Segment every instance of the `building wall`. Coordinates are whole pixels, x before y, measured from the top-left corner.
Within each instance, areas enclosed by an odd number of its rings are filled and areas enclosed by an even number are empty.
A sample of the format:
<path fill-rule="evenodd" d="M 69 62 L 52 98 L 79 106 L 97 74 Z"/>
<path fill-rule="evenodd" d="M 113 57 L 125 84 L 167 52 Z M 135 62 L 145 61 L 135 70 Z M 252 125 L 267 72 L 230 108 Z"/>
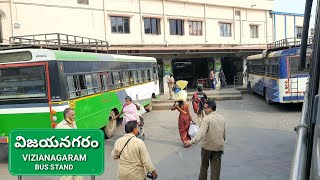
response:
<path fill-rule="evenodd" d="M 276 13 L 274 14 L 273 15 L 273 24 L 275 24 L 275 26 L 273 30 L 274 34 L 274 41 L 275 41 L 287 38 L 292 38 L 296 37 L 296 27 L 303 27 L 303 15 L 295 14 L 285 14 L 279 13 L 281 14 Z"/>
<path fill-rule="evenodd" d="M 4 42 L 7 43 L 9 38 L 10 37 L 12 36 L 11 32 L 12 32 L 11 20 L 10 5 L 9 1 L 5 0 L 0 0 L 0 7 L 2 11 L 6 14 L 6 16 L 2 21 L 2 26 Z"/>
<path fill-rule="evenodd" d="M 89 5 L 85 5 L 77 4 L 77 0 L 57 0 L 53 1 L 41 0 L 11 0 L 12 4 L 7 0 L 0 0 L 1 9 L 8 15 L 3 24 L 5 40 L 12 36 L 35 34 L 56 33 L 56 32 L 106 40 L 112 45 L 192 45 L 197 44 L 201 45 L 208 44 L 264 44 L 269 43 L 274 39 L 278 40 L 284 38 L 286 33 L 288 38 L 294 35 L 293 28 L 294 17 L 286 14 L 287 30 L 285 34 L 284 15 L 276 15 L 276 22 L 271 18 L 269 12 L 272 8 L 274 2 L 269 0 L 230 0 L 226 1 L 218 0 L 119 0 L 115 1 L 109 0 L 89 0 Z M 110 16 L 125 16 L 130 18 L 130 34 L 116 33 L 112 33 Z M 145 34 L 143 17 L 155 17 L 160 19 L 160 25 L 161 32 L 159 35 Z M 169 19 L 179 19 L 184 20 L 184 35 L 170 35 Z M 202 35 L 189 35 L 189 21 L 198 21 L 202 22 Z M 221 37 L 219 23 L 231 23 L 231 37 Z M 259 34 L 257 38 L 250 38 L 250 25 L 257 25 Z M 296 16 L 296 26 L 302 25 L 303 18 Z M 240 11 L 240 16 L 235 15 L 235 11 Z M 10 13 L 10 6 L 12 10 Z"/>
<path fill-rule="evenodd" d="M 11 36 L 51 33 L 61 33 L 70 34 L 100 39 L 104 39 L 104 28 L 103 24 L 104 22 L 102 5 L 102 1 L 90 1 L 90 5 L 78 5 L 77 1 L 65 0 L 48 1 L 44 0 L 30 0 L 26 1 L 20 0 L 14 0 L 11 6 L 12 11 L 10 14 L 10 4 L 8 1 L 5 10 L 7 17 L 5 21 L 5 29 L 4 31 L 7 39 Z M 11 24 L 11 14 L 12 14 L 12 25 L 17 24 L 21 26 L 19 28 L 15 28 L 11 31 L 10 25 L 6 26 L 6 24 Z"/>

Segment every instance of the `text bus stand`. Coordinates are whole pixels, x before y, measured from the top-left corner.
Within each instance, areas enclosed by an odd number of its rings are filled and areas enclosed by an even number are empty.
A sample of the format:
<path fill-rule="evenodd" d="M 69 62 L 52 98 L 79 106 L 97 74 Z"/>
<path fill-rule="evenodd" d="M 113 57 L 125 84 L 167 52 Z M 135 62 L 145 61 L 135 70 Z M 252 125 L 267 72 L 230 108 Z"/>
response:
<path fill-rule="evenodd" d="M 9 150 L 9 172 L 13 175 L 17 175 L 19 180 L 21 180 L 23 175 L 48 176 L 91 176 L 91 180 L 94 180 L 96 175 L 101 175 L 104 170 L 104 135 L 102 131 L 98 130 L 66 129 L 40 130 L 23 129 L 25 130 L 14 130 L 10 133 Z"/>

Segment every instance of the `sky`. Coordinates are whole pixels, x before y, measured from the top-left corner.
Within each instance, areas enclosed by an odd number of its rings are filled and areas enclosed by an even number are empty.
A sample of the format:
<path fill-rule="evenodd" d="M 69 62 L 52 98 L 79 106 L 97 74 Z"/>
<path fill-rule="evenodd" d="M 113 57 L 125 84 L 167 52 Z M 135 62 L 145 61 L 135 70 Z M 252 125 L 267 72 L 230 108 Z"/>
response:
<path fill-rule="evenodd" d="M 304 14 L 305 4 L 305 0 L 275 0 L 274 11 L 288 12 L 293 13 L 297 13 Z M 314 24 L 315 14 L 316 4 L 317 0 L 313 0 L 313 3 L 311 15 L 312 16 L 310 22 L 310 27 L 312 26 L 313 28 Z"/>

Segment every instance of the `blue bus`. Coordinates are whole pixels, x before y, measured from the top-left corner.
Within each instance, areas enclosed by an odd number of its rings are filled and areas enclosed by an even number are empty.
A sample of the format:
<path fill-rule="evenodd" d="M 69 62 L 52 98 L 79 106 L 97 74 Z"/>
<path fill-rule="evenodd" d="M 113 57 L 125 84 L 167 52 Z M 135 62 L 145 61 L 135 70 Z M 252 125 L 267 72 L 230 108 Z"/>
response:
<path fill-rule="evenodd" d="M 308 81 L 309 75 L 309 71 L 301 71 L 298 69 L 299 65 L 300 51 L 300 47 L 294 47 L 267 53 L 265 51 L 261 54 L 254 55 L 247 57 L 247 86 L 249 90 L 259 94 L 265 97 L 265 101 L 269 104 L 273 102 L 284 103 L 296 103 L 303 102 L 304 98 L 304 94 L 306 89 L 306 85 Z M 307 55 L 307 69 L 309 69 L 310 60 L 310 56 L 312 51 L 311 48 L 308 48 Z"/>

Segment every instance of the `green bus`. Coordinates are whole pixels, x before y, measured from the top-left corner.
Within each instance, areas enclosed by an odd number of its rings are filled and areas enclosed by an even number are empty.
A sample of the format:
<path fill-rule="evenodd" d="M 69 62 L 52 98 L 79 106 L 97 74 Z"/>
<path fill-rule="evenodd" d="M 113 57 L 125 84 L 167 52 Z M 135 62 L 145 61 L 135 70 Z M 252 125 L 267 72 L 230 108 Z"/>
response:
<path fill-rule="evenodd" d="M 125 96 L 131 96 L 134 101 L 138 102 L 144 106 L 151 106 L 151 100 L 159 94 L 159 83 L 157 66 L 157 62 L 155 58 L 148 57 L 117 55 L 97 53 L 66 51 L 43 49 L 15 49 L 11 50 L 0 51 L 0 146 L 9 142 L 8 135 L 11 130 L 18 128 L 54 128 L 56 124 L 63 120 L 63 110 L 68 107 L 74 108 L 76 115 L 76 120 L 78 128 L 96 128 L 103 129 L 107 137 L 113 137 L 118 122 L 111 120 L 121 111 Z"/>

